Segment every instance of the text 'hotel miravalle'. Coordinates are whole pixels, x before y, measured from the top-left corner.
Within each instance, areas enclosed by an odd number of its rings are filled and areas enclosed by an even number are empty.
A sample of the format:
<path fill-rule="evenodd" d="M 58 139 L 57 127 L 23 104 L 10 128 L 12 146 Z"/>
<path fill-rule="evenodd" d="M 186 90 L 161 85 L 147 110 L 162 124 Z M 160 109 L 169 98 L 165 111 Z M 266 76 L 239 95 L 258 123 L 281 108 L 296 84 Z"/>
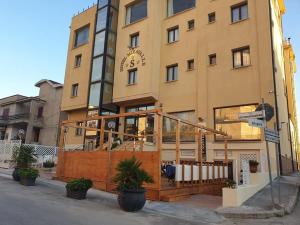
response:
<path fill-rule="evenodd" d="M 261 162 L 266 161 L 265 143 L 262 139 L 262 131 L 258 128 L 250 127 L 247 122 L 239 119 L 239 113 L 254 111 L 263 100 L 275 108 L 275 116 L 268 123 L 269 128 L 276 128 L 280 130 L 280 146 L 282 170 L 291 169 L 292 160 L 297 161 L 297 124 L 293 85 L 294 65 L 293 51 L 289 41 L 283 41 L 282 26 L 281 19 L 285 11 L 283 0 L 170 0 L 100 0 L 98 4 L 73 17 L 72 21 L 62 104 L 62 110 L 67 112 L 70 120 L 76 120 L 89 116 L 128 112 L 158 108 L 177 117 L 226 132 L 232 137 L 228 144 L 228 157 L 239 165 L 243 159 L 251 159 Z M 129 117 L 119 121 L 118 129 L 131 133 L 140 133 L 154 126 L 152 119 Z M 65 144 L 87 146 L 97 144 L 97 133 L 92 131 L 84 132 L 78 128 L 73 132 L 68 132 Z M 207 138 L 204 156 L 207 160 L 215 161 L 224 159 L 224 145 L 219 136 Z M 187 135 L 181 138 L 181 158 L 195 159 L 197 154 L 194 139 Z M 165 155 L 172 146 L 172 137 L 165 139 Z M 271 144 L 271 158 L 275 160 L 275 145 Z M 172 124 L 164 124 L 164 130 L 172 129 Z M 97 127 L 98 121 L 91 125 Z"/>

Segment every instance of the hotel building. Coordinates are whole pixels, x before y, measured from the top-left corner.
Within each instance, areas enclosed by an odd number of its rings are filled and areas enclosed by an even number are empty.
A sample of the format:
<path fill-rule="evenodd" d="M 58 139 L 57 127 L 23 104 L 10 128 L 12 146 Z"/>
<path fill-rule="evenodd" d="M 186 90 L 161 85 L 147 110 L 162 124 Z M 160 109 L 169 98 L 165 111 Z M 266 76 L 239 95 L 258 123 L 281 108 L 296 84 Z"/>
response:
<path fill-rule="evenodd" d="M 94 115 L 102 115 L 158 108 L 177 117 L 184 119 L 226 132 L 233 138 L 228 142 L 229 158 L 237 171 L 243 159 L 251 159 L 261 162 L 260 170 L 265 172 L 266 146 L 261 128 L 250 127 L 246 121 L 239 119 L 239 113 L 254 111 L 263 100 L 274 108 L 275 115 L 268 123 L 268 127 L 278 129 L 280 133 L 280 144 L 277 148 L 281 155 L 280 168 L 285 173 L 286 164 L 296 160 L 297 142 L 297 128 L 295 108 L 292 79 L 294 70 L 290 72 L 291 46 L 283 41 L 282 17 L 285 12 L 284 0 L 119 0 L 99 0 L 97 4 L 72 18 L 62 104 L 61 109 L 67 113 L 70 120 L 75 120 Z M 146 129 L 150 130 L 154 125 L 152 119 L 130 117 L 119 122 L 118 129 L 130 133 L 141 133 Z M 210 161 L 222 160 L 224 156 L 224 146 L 219 136 L 205 139 L 205 158 Z M 66 144 L 87 146 L 100 135 L 95 132 L 83 132 L 79 129 L 67 133 Z M 181 158 L 195 159 L 197 154 L 194 139 L 186 135 L 181 146 Z M 167 151 L 175 147 L 171 138 L 165 138 L 163 148 L 169 158 Z M 273 171 L 275 171 L 275 144 L 270 144 Z M 171 124 L 164 124 L 164 131 L 171 128 Z"/>

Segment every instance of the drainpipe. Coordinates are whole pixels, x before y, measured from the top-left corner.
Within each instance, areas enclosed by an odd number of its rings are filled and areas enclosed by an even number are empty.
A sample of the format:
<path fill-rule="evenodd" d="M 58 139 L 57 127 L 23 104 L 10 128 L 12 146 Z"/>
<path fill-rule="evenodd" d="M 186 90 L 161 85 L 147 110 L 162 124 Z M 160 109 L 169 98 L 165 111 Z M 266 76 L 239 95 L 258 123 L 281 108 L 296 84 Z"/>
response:
<path fill-rule="evenodd" d="M 273 36 L 272 19 L 272 12 L 271 1 L 273 0 L 269 0 L 269 10 L 270 28 L 271 47 L 272 58 L 272 62 L 273 78 L 274 93 L 275 101 L 276 122 L 276 126 L 278 131 L 280 131 L 279 115 L 278 102 L 277 98 L 276 77 L 275 65 L 274 50 Z M 281 147 L 279 142 L 278 146 L 279 156 L 280 174 L 282 174 L 282 164 L 281 151 Z"/>

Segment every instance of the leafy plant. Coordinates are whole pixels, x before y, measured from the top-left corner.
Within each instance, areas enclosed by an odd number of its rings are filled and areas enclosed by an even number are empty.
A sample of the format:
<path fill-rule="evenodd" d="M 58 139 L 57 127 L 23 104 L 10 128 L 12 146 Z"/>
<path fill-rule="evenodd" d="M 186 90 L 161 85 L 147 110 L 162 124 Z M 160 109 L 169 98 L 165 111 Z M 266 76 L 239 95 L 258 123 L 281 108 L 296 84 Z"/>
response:
<path fill-rule="evenodd" d="M 152 183 L 154 182 L 152 177 L 144 170 L 140 168 L 142 164 L 142 162 L 138 161 L 134 156 L 130 159 L 127 159 L 120 161 L 116 168 L 117 172 L 116 176 L 115 176 L 113 181 L 117 184 L 117 189 L 120 190 L 138 190 L 142 189 L 143 182 L 144 183 Z"/>
<path fill-rule="evenodd" d="M 19 168 L 28 168 L 31 164 L 36 162 L 36 160 L 34 152 L 34 148 L 30 146 L 22 145 L 20 147 L 16 147 L 13 151 L 12 158 L 11 158 L 13 163 Z"/>
<path fill-rule="evenodd" d="M 93 183 L 90 179 L 80 178 L 81 179 L 77 179 L 67 183 L 66 188 L 67 190 L 72 191 L 86 191 L 92 187 Z"/>
<path fill-rule="evenodd" d="M 43 162 L 43 167 L 46 168 L 52 168 L 56 165 L 55 164 L 53 161 L 49 160 L 45 161 L 47 162 Z"/>
<path fill-rule="evenodd" d="M 19 170 L 19 173 L 20 177 L 26 178 L 30 178 L 33 179 L 38 177 L 39 175 L 39 171 L 37 169 L 29 168 L 23 168 Z"/>
<path fill-rule="evenodd" d="M 234 180 L 228 179 L 225 181 L 225 187 L 233 189 L 237 188 L 236 187 L 236 182 Z"/>
<path fill-rule="evenodd" d="M 257 166 L 260 164 L 255 160 L 249 160 L 249 165 L 252 166 Z"/>

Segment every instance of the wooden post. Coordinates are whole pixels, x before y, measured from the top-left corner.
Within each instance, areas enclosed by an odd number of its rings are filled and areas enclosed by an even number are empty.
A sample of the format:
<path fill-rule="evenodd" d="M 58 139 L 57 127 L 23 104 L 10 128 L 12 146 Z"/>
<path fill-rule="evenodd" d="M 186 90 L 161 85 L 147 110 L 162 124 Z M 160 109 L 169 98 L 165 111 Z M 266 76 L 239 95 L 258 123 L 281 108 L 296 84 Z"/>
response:
<path fill-rule="evenodd" d="M 103 149 L 104 145 L 104 137 L 105 123 L 105 119 L 103 118 L 101 118 L 101 123 L 100 138 L 100 150 L 105 150 Z"/>
<path fill-rule="evenodd" d="M 65 142 L 64 137 L 65 133 L 64 129 L 66 128 L 62 125 L 60 131 L 60 136 L 58 152 L 58 163 L 56 172 L 56 176 L 59 177 L 63 177 L 64 175 L 64 152 L 63 150 Z"/>
<path fill-rule="evenodd" d="M 199 174 L 200 182 L 201 184 L 202 182 L 202 169 L 203 161 L 203 157 L 202 144 L 203 146 L 202 139 L 203 139 L 202 136 L 202 132 L 199 128 L 198 137 L 198 160 L 200 164 Z"/>
<path fill-rule="evenodd" d="M 224 150 L 225 160 L 225 164 L 228 165 L 228 143 L 227 138 L 224 143 Z"/>
<path fill-rule="evenodd" d="M 159 201 L 160 199 L 161 181 L 161 163 L 162 155 L 161 157 L 162 151 L 162 116 L 159 114 L 157 114 L 157 142 L 156 140 L 158 155 L 158 162 L 159 160 L 158 169 L 158 178 L 159 196 Z"/>
<path fill-rule="evenodd" d="M 176 123 L 176 166 L 180 164 L 180 120 L 177 120 Z M 176 186 L 178 189 L 180 185 L 180 181 L 176 181 Z M 184 175 L 182 175 L 182 180 L 184 180 Z M 182 171 L 184 171 L 184 170 L 183 166 L 184 167 L 182 164 Z"/>

